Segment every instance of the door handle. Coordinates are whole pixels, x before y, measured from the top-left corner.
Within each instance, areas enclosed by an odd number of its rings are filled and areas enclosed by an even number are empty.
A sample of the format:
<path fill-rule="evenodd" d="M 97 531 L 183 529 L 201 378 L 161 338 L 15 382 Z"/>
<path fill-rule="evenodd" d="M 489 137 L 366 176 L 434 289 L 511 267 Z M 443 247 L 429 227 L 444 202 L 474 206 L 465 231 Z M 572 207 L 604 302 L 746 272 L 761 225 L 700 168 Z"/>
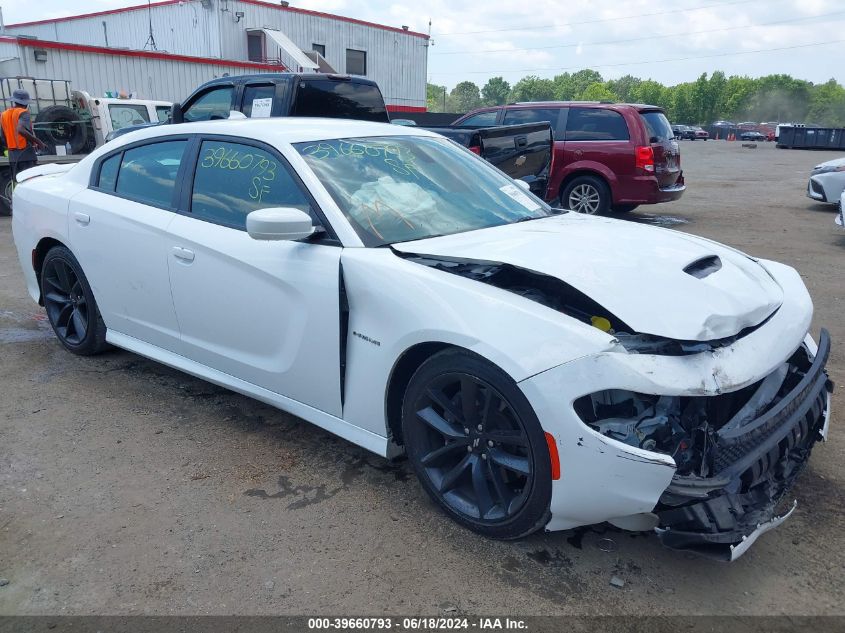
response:
<path fill-rule="evenodd" d="M 178 259 L 187 263 L 190 263 L 194 261 L 195 256 L 194 252 L 184 248 L 180 247 L 173 247 L 172 252 L 173 256 Z"/>
<path fill-rule="evenodd" d="M 87 214 L 79 212 L 75 212 L 74 217 L 77 223 L 83 226 L 87 226 L 90 222 L 90 216 Z"/>
<path fill-rule="evenodd" d="M 526 146 L 527 144 L 527 136 L 523 135 L 519 135 L 514 138 L 515 147 L 518 148 L 522 148 Z"/>

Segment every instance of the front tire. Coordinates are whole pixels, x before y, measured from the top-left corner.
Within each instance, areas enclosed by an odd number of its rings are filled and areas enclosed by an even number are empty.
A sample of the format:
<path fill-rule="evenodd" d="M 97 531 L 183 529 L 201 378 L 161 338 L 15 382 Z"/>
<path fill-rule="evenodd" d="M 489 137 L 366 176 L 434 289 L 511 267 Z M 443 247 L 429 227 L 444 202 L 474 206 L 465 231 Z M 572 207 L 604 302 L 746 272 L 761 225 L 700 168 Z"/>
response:
<path fill-rule="evenodd" d="M 545 436 L 531 406 L 514 381 L 502 371 L 481 358 L 464 350 L 446 350 L 435 355 L 422 364 L 411 379 L 403 400 L 402 429 L 407 455 L 422 486 L 434 501 L 459 524 L 491 538 L 512 539 L 527 535 L 543 527 L 548 521 L 551 496 L 551 465 Z"/>
<path fill-rule="evenodd" d="M 103 351 L 108 347 L 105 340 L 106 329 L 89 284 L 78 262 L 70 250 L 62 246 L 56 246 L 48 252 L 42 265 L 40 283 L 43 300 L 48 319 L 60 343 L 69 351 L 75 354 L 84 356 L 93 355 Z"/>
<path fill-rule="evenodd" d="M 565 208 L 577 212 L 592 215 L 606 214 L 610 206 L 611 198 L 609 189 L 603 180 L 594 176 L 578 176 L 568 183 L 561 196 L 561 205 Z"/>

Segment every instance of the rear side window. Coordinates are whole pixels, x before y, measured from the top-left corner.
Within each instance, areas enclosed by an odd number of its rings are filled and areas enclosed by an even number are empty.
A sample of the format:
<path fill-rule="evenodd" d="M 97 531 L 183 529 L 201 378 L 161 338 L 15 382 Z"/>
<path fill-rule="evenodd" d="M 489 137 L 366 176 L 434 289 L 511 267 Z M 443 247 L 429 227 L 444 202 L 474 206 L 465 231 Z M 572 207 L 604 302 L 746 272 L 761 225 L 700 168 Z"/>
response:
<path fill-rule="evenodd" d="M 120 162 L 122 154 L 118 153 L 102 162 L 101 164 L 99 177 L 97 185 L 100 189 L 113 192 L 115 188 Z"/>
<path fill-rule="evenodd" d="M 640 115 L 645 124 L 650 143 L 661 142 L 671 139 L 674 135 L 670 124 L 664 113 L 659 111 L 642 112 Z"/>
<path fill-rule="evenodd" d="M 212 89 L 198 97 L 184 112 L 184 119 L 189 122 L 228 118 L 230 112 L 232 108 L 232 102 L 234 90 L 232 86 L 220 86 L 222 87 Z"/>
<path fill-rule="evenodd" d="M 577 141 L 596 141 L 629 140 L 629 132 L 626 121 L 622 115 L 614 110 L 598 108 L 584 108 L 572 107 L 569 112 L 566 130 L 566 140 Z"/>
<path fill-rule="evenodd" d="M 156 106 L 156 113 L 158 121 L 164 123 L 169 119 L 171 111 L 171 106 Z"/>
<path fill-rule="evenodd" d="M 521 108 L 505 110 L 504 125 L 511 125 L 532 123 L 547 122 L 551 124 L 553 130 L 556 132 L 558 123 L 560 110 L 548 108 Z"/>
<path fill-rule="evenodd" d="M 459 127 L 475 127 L 492 126 L 496 125 L 496 121 L 498 116 L 498 110 L 479 113 L 464 120 L 457 125 Z"/>
<path fill-rule="evenodd" d="M 187 142 L 186 140 L 154 143 L 126 150 L 123 154 L 116 185 L 115 192 L 120 195 L 142 203 L 163 208 L 172 208 L 177 176 Z"/>
<path fill-rule="evenodd" d="M 293 116 L 348 118 L 388 123 L 389 119 L 381 93 L 375 85 L 346 81 L 316 80 L 300 82 L 292 111 Z"/>
<path fill-rule="evenodd" d="M 282 162 L 272 153 L 256 147 L 237 143 L 218 141 L 203 141 L 195 173 L 191 201 L 191 212 L 194 217 L 213 223 L 241 230 L 246 229 L 246 215 L 255 210 L 274 207 L 295 207 L 313 216 L 309 200 Z"/>

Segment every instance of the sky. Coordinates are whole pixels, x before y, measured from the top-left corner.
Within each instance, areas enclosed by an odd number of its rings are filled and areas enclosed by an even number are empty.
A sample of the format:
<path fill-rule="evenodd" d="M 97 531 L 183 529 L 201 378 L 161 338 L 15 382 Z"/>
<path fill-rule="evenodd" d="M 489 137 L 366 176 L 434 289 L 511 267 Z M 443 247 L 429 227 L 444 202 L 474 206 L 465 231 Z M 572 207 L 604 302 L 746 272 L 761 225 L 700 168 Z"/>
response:
<path fill-rule="evenodd" d="M 492 76 L 501 76 L 512 83 L 529 74 L 550 78 L 562 72 L 593 68 L 609 79 L 629 74 L 671 85 L 696 79 L 701 73 L 721 70 L 728 74 L 758 76 L 780 72 L 818 83 L 833 78 L 845 85 L 845 0 L 628 0 L 621 2 L 594 0 L 533 0 L 527 3 L 510 0 L 292 0 L 292 6 L 324 11 L 393 26 L 406 25 L 418 32 L 432 32 L 428 69 L 429 82 L 450 87 L 466 79 L 482 85 Z M 6 24 L 142 4 L 137 0 L 88 0 L 84 3 L 65 0 L 0 0 Z"/>

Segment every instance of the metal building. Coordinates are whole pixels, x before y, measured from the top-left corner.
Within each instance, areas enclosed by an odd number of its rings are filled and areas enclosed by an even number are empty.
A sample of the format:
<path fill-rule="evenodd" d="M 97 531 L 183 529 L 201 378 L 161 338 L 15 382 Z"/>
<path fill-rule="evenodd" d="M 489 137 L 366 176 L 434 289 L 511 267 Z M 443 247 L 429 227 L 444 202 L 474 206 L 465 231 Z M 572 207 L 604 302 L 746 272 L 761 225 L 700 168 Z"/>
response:
<path fill-rule="evenodd" d="M 164 0 L 142 5 L 68 17 L 6 25 L 0 39 L 0 70 L 4 75 L 23 74 L 37 77 L 70 79 L 75 87 L 94 93 L 118 89 L 132 91 L 145 98 L 181 100 L 198 84 L 219 75 L 278 71 L 282 70 L 335 72 L 367 76 L 379 84 L 391 111 L 425 111 L 428 36 L 403 27 L 393 27 L 290 6 L 288 2 L 273 4 L 260 0 Z M 21 73 L 9 72 L 17 64 Z"/>

